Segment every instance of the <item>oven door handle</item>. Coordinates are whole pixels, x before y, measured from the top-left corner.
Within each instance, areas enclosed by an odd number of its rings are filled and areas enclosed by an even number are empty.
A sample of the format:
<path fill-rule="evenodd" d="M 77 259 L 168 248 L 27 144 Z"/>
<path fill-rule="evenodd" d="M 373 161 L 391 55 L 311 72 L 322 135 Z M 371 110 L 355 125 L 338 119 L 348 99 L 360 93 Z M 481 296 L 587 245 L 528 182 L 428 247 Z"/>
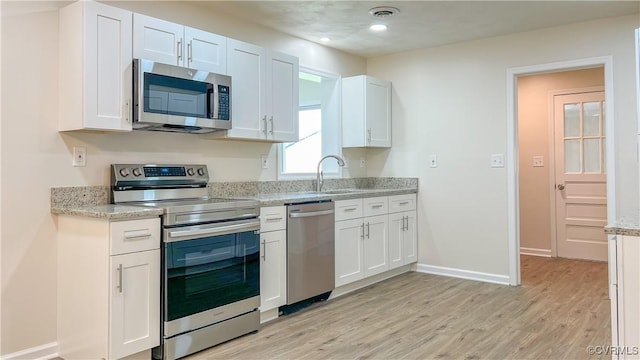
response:
<path fill-rule="evenodd" d="M 235 232 L 239 232 L 257 230 L 259 229 L 259 222 L 249 222 L 251 223 L 246 223 L 222 226 L 218 226 L 209 228 L 203 228 L 191 230 L 178 230 L 168 231 L 168 238 L 180 238 L 198 236 L 214 236 L 227 234 Z M 167 239 L 166 241 L 170 242 L 175 240 Z"/>

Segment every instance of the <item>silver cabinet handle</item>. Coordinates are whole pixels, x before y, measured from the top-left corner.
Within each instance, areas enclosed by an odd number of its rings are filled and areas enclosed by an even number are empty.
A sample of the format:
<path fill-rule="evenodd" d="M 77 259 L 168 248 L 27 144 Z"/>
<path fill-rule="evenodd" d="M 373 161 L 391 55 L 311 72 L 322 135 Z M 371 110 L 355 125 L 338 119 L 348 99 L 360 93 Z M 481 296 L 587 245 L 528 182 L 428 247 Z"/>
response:
<path fill-rule="evenodd" d="M 325 210 L 321 211 L 307 212 L 302 212 L 290 213 L 290 218 L 295 218 L 310 217 L 326 215 L 333 214 L 335 210 Z"/>
<path fill-rule="evenodd" d="M 344 212 L 349 212 L 357 210 L 357 208 L 356 207 L 352 207 L 350 208 L 346 208 L 345 207 Z"/>
<path fill-rule="evenodd" d="M 280 221 L 284 218 L 280 217 L 276 217 L 278 218 L 266 218 L 265 221 L 269 222 Z"/>
<path fill-rule="evenodd" d="M 374 209 L 377 209 L 382 207 L 383 205 L 381 204 L 377 204 L 379 205 L 374 205 L 370 206 Z"/>
<path fill-rule="evenodd" d="M 361 225 L 362 230 L 361 228 L 362 231 L 361 234 L 360 238 L 361 237 L 364 241 L 365 235 L 365 226 L 363 222 Z"/>
<path fill-rule="evenodd" d="M 408 229 L 408 216 L 404 216 L 403 219 L 403 231 L 409 230 Z"/>
<path fill-rule="evenodd" d="M 266 261 L 266 240 L 263 240 L 262 245 L 263 243 L 263 250 L 264 248 L 263 252 L 262 259 Z"/>
<path fill-rule="evenodd" d="M 262 120 L 264 124 L 264 129 L 263 131 L 266 137 L 267 134 L 267 116 L 265 115 L 262 119 Z"/>
<path fill-rule="evenodd" d="M 367 131 L 367 143 L 371 143 L 371 128 L 368 128 Z"/>
<path fill-rule="evenodd" d="M 117 288 L 119 290 L 119 294 L 123 292 L 123 266 L 124 265 L 120 264 L 117 269 L 118 273 L 118 277 Z"/>
<path fill-rule="evenodd" d="M 177 43 L 177 49 L 178 59 L 178 63 L 182 58 L 182 39 L 180 39 Z M 179 65 L 181 64 L 177 64 Z"/>
<path fill-rule="evenodd" d="M 409 204 L 409 202 L 407 201 L 403 201 L 405 202 L 400 202 L 399 205 L 401 206 Z"/>
<path fill-rule="evenodd" d="M 370 238 L 370 224 L 368 223 L 366 224 L 367 230 L 367 238 Z"/>
<path fill-rule="evenodd" d="M 188 59 L 188 63 L 191 63 L 192 61 L 192 41 L 189 41 L 188 45 L 187 43 L 187 51 Z"/>
<path fill-rule="evenodd" d="M 143 229 L 145 230 L 131 231 L 125 232 L 124 236 L 125 240 L 131 240 L 144 239 L 148 238 L 152 236 L 152 233 L 147 229 Z M 146 231 L 143 233 L 138 233 L 138 231 Z"/>
<path fill-rule="evenodd" d="M 563 184 L 558 184 L 557 187 L 557 189 L 561 191 L 565 189 L 565 185 Z"/>

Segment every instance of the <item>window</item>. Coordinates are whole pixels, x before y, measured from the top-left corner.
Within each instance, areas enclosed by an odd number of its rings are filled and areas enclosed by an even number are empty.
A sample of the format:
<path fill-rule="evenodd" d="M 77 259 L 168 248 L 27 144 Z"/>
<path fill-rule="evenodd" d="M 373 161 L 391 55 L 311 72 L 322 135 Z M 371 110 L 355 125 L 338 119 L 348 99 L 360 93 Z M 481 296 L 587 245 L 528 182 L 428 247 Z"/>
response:
<path fill-rule="evenodd" d="M 308 69 L 302 69 L 299 74 L 299 141 L 291 143 L 280 144 L 278 149 L 279 155 L 279 178 L 306 178 L 315 176 L 318 162 L 323 156 L 330 154 L 341 154 L 340 107 L 339 76 Z M 341 176 L 341 170 L 336 161 L 325 161 L 322 166 L 325 177 L 337 177 Z"/>

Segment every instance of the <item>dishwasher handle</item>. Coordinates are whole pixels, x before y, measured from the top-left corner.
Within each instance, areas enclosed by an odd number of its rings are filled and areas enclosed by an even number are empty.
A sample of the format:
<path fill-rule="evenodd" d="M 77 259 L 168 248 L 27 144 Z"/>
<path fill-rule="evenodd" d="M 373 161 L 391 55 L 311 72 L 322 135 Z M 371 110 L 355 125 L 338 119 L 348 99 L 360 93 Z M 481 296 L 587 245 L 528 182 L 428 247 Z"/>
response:
<path fill-rule="evenodd" d="M 312 217 L 325 215 L 329 215 L 334 213 L 333 209 L 329 210 L 316 211 L 308 212 L 291 212 L 289 215 L 290 218 L 297 218 Z"/>

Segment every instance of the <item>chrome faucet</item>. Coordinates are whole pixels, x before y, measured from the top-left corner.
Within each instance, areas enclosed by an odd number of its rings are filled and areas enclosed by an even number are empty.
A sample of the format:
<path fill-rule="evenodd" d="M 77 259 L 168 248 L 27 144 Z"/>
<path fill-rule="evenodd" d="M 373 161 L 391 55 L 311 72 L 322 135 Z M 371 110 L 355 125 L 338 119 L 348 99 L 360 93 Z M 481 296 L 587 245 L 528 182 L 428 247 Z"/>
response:
<path fill-rule="evenodd" d="M 337 155 L 333 155 L 331 154 L 321 158 L 317 166 L 317 171 L 316 190 L 317 192 L 321 192 L 322 187 L 324 179 L 323 178 L 323 174 L 321 170 L 321 164 L 325 159 L 329 158 L 333 158 L 337 160 L 339 166 L 343 166 L 346 164 L 345 163 L 344 159 Z"/>

